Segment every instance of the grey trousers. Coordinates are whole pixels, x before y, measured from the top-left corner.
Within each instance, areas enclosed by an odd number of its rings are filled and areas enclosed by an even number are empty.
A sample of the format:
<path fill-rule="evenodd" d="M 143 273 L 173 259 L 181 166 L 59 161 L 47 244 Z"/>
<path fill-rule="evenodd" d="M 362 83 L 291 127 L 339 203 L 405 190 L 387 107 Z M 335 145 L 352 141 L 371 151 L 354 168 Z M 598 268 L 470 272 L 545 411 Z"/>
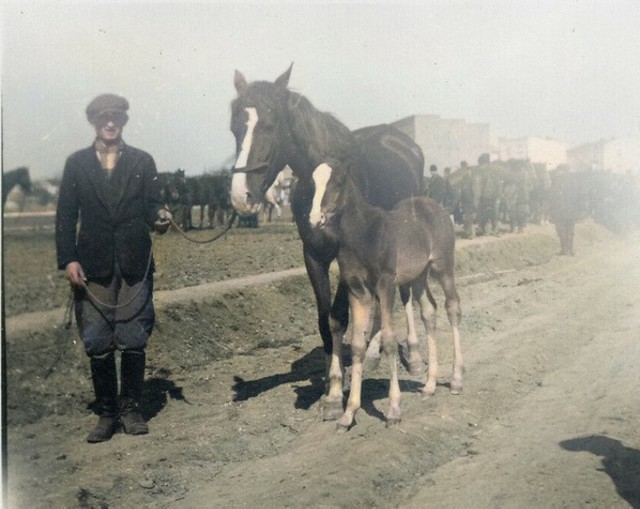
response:
<path fill-rule="evenodd" d="M 155 316 L 153 304 L 153 278 L 151 273 L 146 279 L 125 277 L 120 272 L 119 268 L 115 267 L 113 276 L 109 278 L 90 280 L 86 286 L 98 300 L 110 306 L 119 306 L 115 309 L 95 302 L 85 289 L 78 289 L 75 293 L 75 314 L 78 326 L 78 330 L 88 356 L 99 355 L 112 350 L 139 350 L 145 348 L 154 326 Z"/>

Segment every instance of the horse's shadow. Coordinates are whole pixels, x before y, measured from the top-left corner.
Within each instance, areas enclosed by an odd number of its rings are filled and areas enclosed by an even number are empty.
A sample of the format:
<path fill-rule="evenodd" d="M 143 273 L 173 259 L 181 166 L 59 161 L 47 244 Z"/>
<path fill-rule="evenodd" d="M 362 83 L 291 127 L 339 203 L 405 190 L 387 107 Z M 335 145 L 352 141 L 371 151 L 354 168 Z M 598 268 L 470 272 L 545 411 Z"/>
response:
<path fill-rule="evenodd" d="M 363 396 L 361 401 L 362 409 L 369 415 L 382 421 L 386 420 L 384 412 L 374 406 L 374 401 L 388 398 L 389 394 L 389 379 L 382 379 L 364 378 L 362 386 L 362 394 Z M 420 391 L 424 384 L 413 380 L 400 380 L 400 389 L 403 393 L 408 392 L 412 393 Z"/>
<path fill-rule="evenodd" d="M 287 373 L 281 373 L 254 380 L 246 380 L 238 376 L 234 377 L 234 401 L 245 401 L 284 384 L 309 381 L 308 385 L 296 385 L 294 391 L 297 396 L 294 408 L 307 410 L 323 396 L 325 388 L 324 381 L 325 360 L 323 351 L 320 346 L 313 350 L 291 364 L 291 370 Z M 364 378 L 363 383 L 363 390 L 362 409 L 368 414 L 384 421 L 384 414 L 373 405 L 373 401 L 388 397 L 389 387 L 389 380 L 383 379 Z M 417 392 L 423 387 L 422 383 L 409 380 L 400 380 L 401 392 Z M 344 355 L 351 351 L 345 346 L 343 352 L 343 359 L 345 359 L 345 366 L 348 366 L 350 355 Z"/>
<path fill-rule="evenodd" d="M 182 387 L 176 386 L 174 382 L 166 378 L 155 377 L 145 380 L 142 401 L 140 407 L 141 413 L 147 422 L 159 414 L 162 409 L 166 406 L 169 398 L 191 404 L 184 396 Z"/>
<path fill-rule="evenodd" d="M 560 442 L 560 446 L 566 450 L 574 452 L 586 451 L 601 457 L 602 470 L 607 473 L 614 483 L 618 494 L 634 508 L 640 508 L 640 451 L 625 446 L 618 440 L 599 435 L 571 439 Z"/>
<path fill-rule="evenodd" d="M 294 390 L 297 396 L 294 408 L 303 409 L 308 409 L 319 400 L 324 391 L 324 354 L 321 347 L 317 347 L 292 363 L 289 373 L 280 373 L 254 380 L 247 380 L 235 375 L 233 389 L 235 393 L 233 401 L 245 401 L 284 384 L 308 381 L 307 385 L 296 386 Z"/>

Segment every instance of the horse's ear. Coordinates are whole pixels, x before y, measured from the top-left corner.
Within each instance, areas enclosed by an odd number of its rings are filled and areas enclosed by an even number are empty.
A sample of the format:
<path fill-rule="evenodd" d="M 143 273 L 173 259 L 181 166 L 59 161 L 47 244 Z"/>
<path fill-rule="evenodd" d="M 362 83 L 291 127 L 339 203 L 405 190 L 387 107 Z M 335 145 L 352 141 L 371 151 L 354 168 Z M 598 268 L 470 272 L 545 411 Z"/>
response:
<path fill-rule="evenodd" d="M 276 79 L 275 84 L 275 85 L 280 87 L 285 88 L 288 86 L 289 79 L 291 74 L 293 63 L 294 62 L 292 62 L 289 68 L 281 75 Z"/>
<path fill-rule="evenodd" d="M 234 81 L 234 85 L 236 89 L 239 94 L 243 92 L 247 87 L 247 82 L 244 76 L 240 71 L 236 70 L 235 69 Z"/>

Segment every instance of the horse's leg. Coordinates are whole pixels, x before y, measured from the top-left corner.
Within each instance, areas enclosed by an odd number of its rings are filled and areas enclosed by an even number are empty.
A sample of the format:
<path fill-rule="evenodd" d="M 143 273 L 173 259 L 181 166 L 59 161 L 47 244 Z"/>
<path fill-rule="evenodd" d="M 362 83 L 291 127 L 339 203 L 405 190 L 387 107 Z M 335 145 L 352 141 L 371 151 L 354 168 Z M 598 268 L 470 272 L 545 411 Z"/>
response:
<path fill-rule="evenodd" d="M 455 285 L 455 281 L 453 273 L 444 273 L 441 278 L 440 281 L 445 297 L 445 307 L 452 330 L 453 339 L 454 355 L 453 375 L 450 385 L 450 390 L 452 394 L 459 394 L 462 392 L 463 382 L 462 382 L 464 366 L 460 339 L 459 326 L 461 315 L 459 296 Z"/>
<path fill-rule="evenodd" d="M 412 285 L 412 290 L 415 298 L 418 302 L 420 306 L 420 314 L 426 333 L 428 356 L 428 365 L 426 382 L 422 392 L 423 396 L 426 397 L 433 395 L 436 387 L 438 370 L 438 364 L 437 347 L 435 334 L 436 330 L 436 309 L 434 305 L 427 296 L 426 288 L 427 280 L 426 276 Z"/>
<path fill-rule="evenodd" d="M 209 204 L 207 210 L 208 224 L 210 229 L 215 228 L 215 221 L 216 209 L 214 205 L 213 204 Z"/>
<path fill-rule="evenodd" d="M 347 285 L 341 280 L 339 280 L 330 312 L 329 323 L 333 347 L 332 351 L 334 356 L 339 356 L 340 364 L 344 375 L 344 369 L 342 365 L 341 349 L 336 351 L 336 344 L 342 345 L 343 339 L 348 327 L 349 321 L 349 290 Z"/>
<path fill-rule="evenodd" d="M 361 407 L 361 394 L 363 374 L 363 364 L 367 341 L 370 334 L 368 327 L 371 322 L 371 314 L 374 301 L 372 296 L 368 291 L 362 290 L 357 297 L 353 292 L 349 292 L 349 301 L 352 318 L 352 325 L 353 329 L 351 350 L 352 354 L 351 387 L 346 408 L 344 412 L 337 422 L 337 428 L 340 430 L 348 430 L 353 423 L 356 411 Z"/>
<path fill-rule="evenodd" d="M 401 413 L 400 404 L 401 394 L 398 377 L 397 355 L 398 351 L 397 343 L 393 327 L 392 315 L 395 292 L 395 284 L 392 277 L 387 278 L 383 277 L 379 282 L 377 291 L 380 302 L 381 320 L 381 332 L 382 346 L 389 363 L 390 372 L 389 381 L 389 408 L 386 415 L 387 425 L 392 425 L 400 422 Z"/>
<path fill-rule="evenodd" d="M 379 311 L 378 313 L 376 309 L 376 312 L 372 312 L 371 317 L 371 325 L 370 330 L 373 335 L 370 339 L 365 356 L 365 371 L 370 371 L 378 367 L 381 356 L 381 332 Z"/>
<path fill-rule="evenodd" d="M 315 295 L 318 315 L 318 328 L 322 339 L 325 356 L 325 381 L 328 386 L 326 395 L 322 403 L 323 420 L 335 420 L 342 414 L 343 386 L 342 341 L 345 330 L 342 330 L 340 320 L 330 320 L 331 306 L 331 292 L 329 276 L 329 263 L 317 259 L 303 247 L 305 264 L 308 276 Z"/>
<path fill-rule="evenodd" d="M 407 340 L 406 349 L 401 346 L 400 351 L 400 359 L 407 371 L 413 376 L 421 375 L 424 368 L 424 362 L 420 350 L 420 346 L 415 324 L 413 308 L 413 302 L 411 298 L 411 291 L 409 285 L 404 285 L 399 287 L 401 299 L 404 307 L 407 329 Z"/>

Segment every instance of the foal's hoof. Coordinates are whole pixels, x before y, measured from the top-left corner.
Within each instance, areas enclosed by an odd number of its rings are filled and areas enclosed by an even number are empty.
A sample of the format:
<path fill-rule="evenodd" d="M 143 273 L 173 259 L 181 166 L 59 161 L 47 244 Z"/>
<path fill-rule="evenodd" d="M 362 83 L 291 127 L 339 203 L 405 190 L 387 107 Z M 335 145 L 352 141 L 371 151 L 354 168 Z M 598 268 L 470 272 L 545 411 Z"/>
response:
<path fill-rule="evenodd" d="M 426 401 L 432 398 L 435 394 L 435 388 L 432 390 L 423 388 L 420 392 L 421 392 L 421 397 L 422 401 Z"/>
<path fill-rule="evenodd" d="M 462 389 L 462 384 L 457 382 L 452 382 L 450 386 L 450 394 L 454 395 L 458 395 L 462 393 L 463 387 Z"/>
<path fill-rule="evenodd" d="M 344 412 L 342 401 L 331 401 L 324 397 L 320 401 L 320 412 L 321 412 L 323 421 L 335 421 L 341 417 Z"/>
<path fill-rule="evenodd" d="M 396 425 L 400 423 L 401 419 L 401 411 L 399 407 L 391 407 L 385 416 L 386 420 L 386 427 L 388 428 Z"/>
<path fill-rule="evenodd" d="M 339 423 L 336 423 L 336 432 L 342 434 L 342 433 L 346 433 L 349 431 L 350 427 L 351 426 L 346 426 Z"/>
<path fill-rule="evenodd" d="M 419 376 L 423 374 L 425 366 L 424 362 L 421 355 L 417 352 L 413 352 L 413 356 L 409 351 L 407 344 L 399 344 L 399 356 L 401 363 L 403 366 L 411 376 Z"/>
<path fill-rule="evenodd" d="M 344 413 L 341 418 L 336 421 L 336 431 L 339 433 L 344 433 L 350 430 L 351 428 L 355 423 L 356 422 L 345 417 Z"/>
<path fill-rule="evenodd" d="M 399 424 L 401 421 L 402 420 L 398 417 L 396 418 L 387 418 L 386 421 L 386 427 L 389 428 L 399 425 Z"/>

